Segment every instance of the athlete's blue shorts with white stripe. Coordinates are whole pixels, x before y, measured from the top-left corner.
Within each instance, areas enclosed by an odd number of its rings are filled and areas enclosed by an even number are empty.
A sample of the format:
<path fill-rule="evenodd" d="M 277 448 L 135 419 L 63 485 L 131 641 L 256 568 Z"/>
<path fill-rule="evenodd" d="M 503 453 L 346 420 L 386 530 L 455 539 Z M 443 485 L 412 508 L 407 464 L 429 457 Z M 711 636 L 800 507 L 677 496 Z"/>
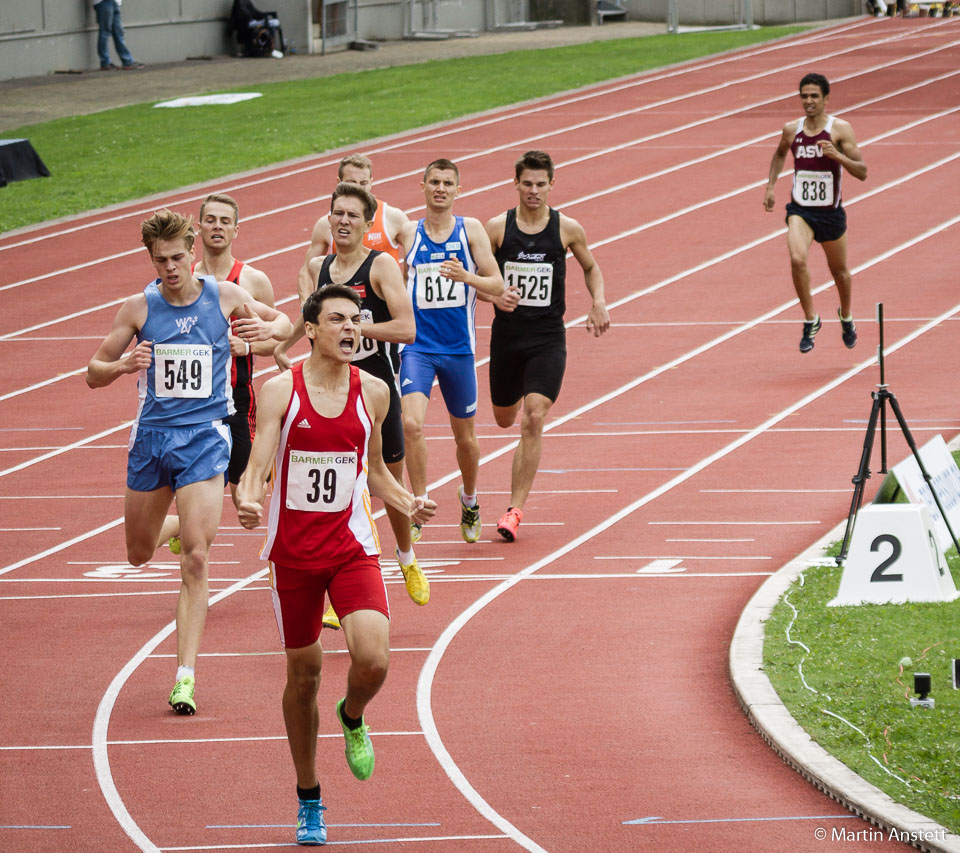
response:
<path fill-rule="evenodd" d="M 438 381 L 445 404 L 450 415 L 462 419 L 475 417 L 478 400 L 478 389 L 475 360 L 472 354 L 458 355 L 415 352 L 408 346 L 404 351 L 401 364 L 400 378 L 401 394 L 421 393 L 429 398 L 435 376 Z"/>

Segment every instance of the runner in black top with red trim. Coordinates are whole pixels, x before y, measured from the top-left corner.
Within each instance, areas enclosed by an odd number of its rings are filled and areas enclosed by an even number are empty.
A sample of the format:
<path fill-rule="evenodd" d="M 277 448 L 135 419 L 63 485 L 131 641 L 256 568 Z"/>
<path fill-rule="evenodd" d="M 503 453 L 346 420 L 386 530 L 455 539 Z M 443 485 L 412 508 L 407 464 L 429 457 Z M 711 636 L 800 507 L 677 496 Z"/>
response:
<path fill-rule="evenodd" d="M 383 380 L 390 388 L 390 407 L 381 429 L 383 461 L 399 482 L 403 480 L 404 440 L 399 391 L 387 348 L 394 343 L 411 343 L 416 335 L 412 305 L 397 263 L 386 253 L 369 250 L 362 241 L 374 218 L 377 207 L 376 199 L 366 190 L 354 183 L 341 182 L 333 193 L 329 218 L 331 236 L 336 245 L 336 255 L 312 257 L 307 266 L 308 273 L 319 289 L 332 283 L 348 285 L 361 296 L 361 337 L 353 359 L 357 366 Z M 388 504 L 386 511 L 397 541 L 397 562 L 404 576 L 408 594 L 420 606 L 429 601 L 429 584 L 419 567 L 412 547 L 410 519 Z M 280 369 L 288 369 L 291 362 L 286 352 L 305 333 L 302 316 L 295 325 L 293 336 L 276 348 L 275 357 Z M 328 611 L 323 620 L 328 627 L 339 627 L 336 616 Z"/>

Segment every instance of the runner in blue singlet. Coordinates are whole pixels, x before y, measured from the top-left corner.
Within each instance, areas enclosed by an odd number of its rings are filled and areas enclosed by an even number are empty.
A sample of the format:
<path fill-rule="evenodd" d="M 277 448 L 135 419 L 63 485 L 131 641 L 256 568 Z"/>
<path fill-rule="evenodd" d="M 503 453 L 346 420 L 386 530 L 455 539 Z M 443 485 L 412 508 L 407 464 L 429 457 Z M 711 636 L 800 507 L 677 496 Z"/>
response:
<path fill-rule="evenodd" d="M 476 492 L 480 452 L 474 425 L 477 403 L 477 385 L 474 358 L 476 338 L 474 316 L 477 293 L 495 298 L 503 292 L 503 282 L 482 223 L 478 219 L 455 216 L 451 208 L 460 192 L 458 166 L 442 158 L 427 165 L 421 185 L 426 204 L 425 219 L 407 224 L 401 232 L 408 271 L 407 289 L 411 297 L 416 321 L 416 340 L 403 350 L 400 376 L 408 474 L 414 495 L 427 497 L 427 455 L 423 427 L 433 381 L 437 378 L 449 415 L 457 447 L 457 457 L 463 481 L 460 489 L 462 537 L 468 542 L 478 542 L 481 526 Z M 414 542 L 420 537 L 420 527 L 414 524 Z"/>

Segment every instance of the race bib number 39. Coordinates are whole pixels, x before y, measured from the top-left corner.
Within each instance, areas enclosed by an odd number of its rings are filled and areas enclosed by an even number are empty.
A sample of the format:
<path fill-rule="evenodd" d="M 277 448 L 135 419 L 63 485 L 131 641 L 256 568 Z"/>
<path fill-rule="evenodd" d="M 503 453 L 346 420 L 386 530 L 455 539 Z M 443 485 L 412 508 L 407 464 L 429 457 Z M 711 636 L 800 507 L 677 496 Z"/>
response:
<path fill-rule="evenodd" d="M 350 507 L 357 474 L 357 452 L 339 453 L 324 452 L 314 453 L 292 450 L 289 455 L 286 490 L 286 505 L 288 509 L 312 512 L 340 512 Z"/>
<path fill-rule="evenodd" d="M 810 207 L 825 207 L 833 205 L 834 197 L 833 174 L 829 172 L 801 171 L 796 172 L 793 192 L 794 200 L 797 204 Z"/>
<path fill-rule="evenodd" d="M 509 261 L 504 264 L 505 287 L 513 286 L 520 294 L 519 305 L 542 307 L 547 307 L 551 304 L 553 276 L 553 268 L 552 264 Z"/>
<path fill-rule="evenodd" d="M 462 306 L 466 305 L 466 292 L 464 283 L 450 280 L 440 274 L 440 262 L 420 264 L 416 265 L 416 304 L 420 310 Z"/>
<path fill-rule="evenodd" d="M 205 398 L 210 396 L 212 391 L 212 345 L 183 345 L 155 344 L 154 349 L 155 371 L 155 393 L 157 397 L 191 398 Z"/>
<path fill-rule="evenodd" d="M 372 312 L 366 308 L 361 311 L 361 336 L 358 349 L 354 354 L 352 358 L 353 362 L 359 361 L 374 355 L 377 351 L 378 342 L 374 339 L 362 336 L 362 325 L 373 322 Z"/>

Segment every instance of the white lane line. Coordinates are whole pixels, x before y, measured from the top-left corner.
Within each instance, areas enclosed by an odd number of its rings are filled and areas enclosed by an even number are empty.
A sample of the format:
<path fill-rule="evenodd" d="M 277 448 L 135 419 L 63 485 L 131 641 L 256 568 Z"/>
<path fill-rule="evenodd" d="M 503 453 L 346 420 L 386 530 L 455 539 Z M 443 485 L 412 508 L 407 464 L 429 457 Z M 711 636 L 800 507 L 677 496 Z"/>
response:
<path fill-rule="evenodd" d="M 682 555 L 684 556 L 672 555 L 668 556 L 660 555 L 612 555 L 606 556 L 596 555 L 591 559 L 608 561 L 653 560 L 675 560 L 679 561 L 692 560 L 704 560 L 767 561 L 773 558 L 769 556 L 754 556 L 732 555 L 726 556 Z"/>
<path fill-rule="evenodd" d="M 648 521 L 647 525 L 674 525 L 681 526 L 685 525 L 698 526 L 721 526 L 726 525 L 739 526 L 781 526 L 804 525 L 820 525 L 822 522 L 818 520 L 789 520 L 787 521 Z"/>
<path fill-rule="evenodd" d="M 77 543 L 85 541 L 122 524 L 124 520 L 122 517 L 113 520 L 92 530 L 51 547 L 34 555 L 27 557 L 0 569 L 0 576 L 64 550 Z"/>
<path fill-rule="evenodd" d="M 733 329 L 602 396 L 556 419 L 544 427 L 545 435 L 567 422 L 686 362 L 755 327 L 766 320 L 794 306 L 798 302 L 795 298 L 734 329 Z M 921 242 L 949 229 L 960 221 L 960 216 L 956 216 L 853 268 L 850 273 L 857 274 Z M 36 561 L 93 535 L 99 531 L 95 531 L 1 569 L 0 575 Z M 486 464 L 518 447 L 519 441 L 515 439 L 508 442 L 502 447 L 482 457 L 479 464 Z M 0 472 L 0 476 L 22 469 L 57 454 L 51 453 Z M 453 480 L 460 475 L 458 471 L 452 471 L 428 485 L 428 489 L 436 488 Z M 813 296 L 835 285 L 831 279 L 810 290 Z M 623 304 L 640 295 L 636 294 L 613 303 L 610 308 Z M 656 289 L 677 277 L 673 276 L 652 286 L 646 290 Z M 129 426 L 129 422 L 95 437 L 90 440 Z M 949 313 L 935 319 L 935 326 L 953 314 Z M 64 448 L 64 452 L 87 441 L 82 440 Z M 123 518 L 112 521 L 111 527 L 123 522 Z M 925 329 L 934 327 L 928 323 L 920 327 Z M 959 152 L 946 160 L 960 157 Z M 733 252 L 720 257 L 733 256 Z"/>
<path fill-rule="evenodd" d="M 412 836 L 377 839 L 365 839 L 354 841 L 339 841 L 327 842 L 328 846 L 337 845 L 354 845 L 367 844 L 406 845 L 419 842 L 424 843 L 498 840 L 507 837 L 501 834 L 485 834 L 479 835 Z M 276 847 L 292 847 L 290 843 L 275 843 L 219 844 L 212 845 L 166 846 L 158 849 L 164 853 L 190 853 L 191 851 L 260 849 Z"/>
<path fill-rule="evenodd" d="M 192 738 L 171 738 L 124 740 L 108 740 L 105 746 L 133 746 L 179 744 L 237 743 L 252 742 L 287 741 L 287 735 L 280 735 Z M 12 751 L 17 752 L 37 750 L 42 751 L 93 749 L 93 744 L 41 745 L 31 745 L 18 745 L 0 746 L 0 751 Z M 376 731 L 372 733 L 373 738 L 401 736 L 423 736 L 421 731 Z M 318 733 L 318 739 L 343 739 L 342 732 L 328 734 Z"/>
<path fill-rule="evenodd" d="M 653 228 L 702 209 L 708 208 L 722 201 L 728 200 L 740 194 L 751 191 L 765 184 L 765 180 L 759 180 L 703 201 L 698 202 L 626 231 L 590 244 L 592 250 Z M 680 280 L 688 274 L 692 274 L 749 249 L 754 248 L 763 242 L 774 239 L 786 233 L 786 227 L 702 264 L 677 276 L 672 277 L 649 288 L 628 296 L 623 300 L 612 303 L 609 307 L 617 307 L 633 299 Z M 945 165 L 960 156 L 955 154 L 887 183 L 847 201 L 847 207 L 890 189 L 894 189 L 902 183 Z M 862 148 L 892 136 L 897 135 L 926 123 L 938 120 L 959 111 L 960 107 L 953 107 L 937 113 L 927 115 L 874 137 L 860 142 Z M 0 397 L 0 402 L 50 385 L 57 382 L 86 373 L 85 367 L 6 393 Z M 653 177 L 661 176 L 709 158 L 707 157 L 666 169 L 604 190 L 605 195 L 628 186 L 640 183 Z M 954 71 L 899 91 L 903 92 L 960 73 L 960 71 Z M 574 327 L 585 320 L 585 315 L 564 323 L 566 328 Z M 740 151 L 740 143 L 709 156 L 717 156 L 721 153 Z M 257 377 L 276 371 L 276 367 L 269 367 L 256 372 Z M 564 209 L 592 197 L 592 194 L 564 205 Z M 13 332 L 0 337 L 0 341 L 17 336 L 21 332 Z M 277 300 L 277 305 L 292 301 L 296 295 Z M 449 435 L 439 437 L 428 437 L 428 440 L 449 441 Z M 488 362 L 490 358 L 486 357 L 477 361 L 477 366 L 482 366 Z M 249 259 L 252 262 L 275 253 L 269 253 Z M 857 105 L 851 109 L 879 100 L 874 99 Z M 793 170 L 788 170 L 782 173 L 781 178 L 791 174 Z M 298 362 L 307 356 L 297 356 Z M 68 315 L 67 320 L 78 315 Z M 462 195 L 472 194 L 469 192 Z M 760 139 L 767 137 L 756 137 Z"/>
<path fill-rule="evenodd" d="M 766 134 L 710 153 L 702 157 L 672 166 L 564 203 L 564 210 L 598 196 L 605 196 L 656 178 L 661 177 L 723 155 L 741 152 L 744 145 L 770 138 L 778 134 Z M 734 197 L 739 194 L 751 191 L 763 185 L 765 181 L 759 180 L 678 210 L 626 232 L 622 232 L 613 238 L 606 238 L 590 245 L 592 249 L 660 225 Z M 932 121 L 940 119 L 960 110 L 956 107 L 925 116 L 861 142 L 862 148 Z M 85 373 L 87 368 L 82 367 L 1 395 L 0 402 Z M 844 114 L 893 96 L 904 94 L 920 87 L 933 84 L 960 73 L 960 71 L 952 71 L 944 74 L 878 97 L 852 105 Z M 629 144 L 625 144 L 611 148 L 593 152 L 588 156 L 558 164 L 559 167 L 619 150 Z M 848 207 L 860 200 L 896 186 L 898 182 L 892 182 L 848 201 Z M 461 194 L 466 196 L 496 188 L 506 183 L 502 181 Z M 629 145 L 637 144 L 676 131 L 676 129 L 630 141 Z M 22 332 L 12 332 L 0 337 L 0 341 L 16 338 Z M 250 258 L 251 263 L 280 252 L 271 252 Z M 277 306 L 294 300 L 294 295 L 277 300 Z M 257 372 L 256 377 L 275 371 L 274 366 Z M 564 324 L 568 329 L 582 321 L 582 317 Z M 765 238 L 772 239 L 786 232 L 785 228 Z M 744 107 L 718 117 L 733 115 L 748 108 Z M 781 179 L 793 174 L 791 169 L 781 173 Z M 937 164 L 937 168 L 955 158 L 951 157 Z M 448 435 L 435 439 L 443 441 L 451 440 Z M 486 363 L 489 359 L 485 358 L 478 361 L 478 366 Z M 929 171 L 931 167 L 926 167 L 917 174 Z M 411 208 L 404 212 L 410 213 L 418 208 Z M 72 319 L 77 315 L 68 315 L 66 319 Z M 309 244 L 303 243 L 296 247 L 301 248 Z M 100 310 L 101 305 L 92 310 Z M 306 356 L 301 356 L 296 360 L 300 360 Z M 716 115 L 709 120 L 716 120 Z"/>
<path fill-rule="evenodd" d="M 617 80 L 595 83 L 574 91 L 573 95 L 558 93 L 529 101 L 520 109 L 508 107 L 493 111 L 494 115 L 482 114 L 471 121 L 470 116 L 459 119 L 465 124 L 452 128 L 433 130 L 427 134 L 417 130 L 406 131 L 389 138 L 391 143 L 372 149 L 370 154 L 382 153 L 399 147 L 415 145 L 447 135 L 454 135 L 533 114 L 608 95 L 630 88 L 639 87 L 777 51 L 797 48 L 817 42 L 828 42 L 841 35 L 877 25 L 871 22 L 859 22 L 805 34 L 705 61 L 694 60 L 666 72 L 651 70 Z M 1 251 L 60 237 L 98 226 L 141 217 L 152 213 L 155 208 L 148 207 L 81 223 L 0 246 Z M 325 167 L 338 165 L 340 157 L 327 159 L 320 157 L 317 162 L 300 165 L 289 171 L 221 188 L 223 192 L 233 192 L 240 189 L 281 180 Z M 328 199 L 328 194 L 279 209 L 252 214 L 245 217 L 246 221 L 268 216 L 283 210 Z M 205 190 L 202 194 L 188 196 L 166 203 L 171 207 L 199 201 L 207 195 Z M 405 173 L 378 179 L 382 183 L 413 175 Z M 904 37 L 926 32 L 918 27 L 904 32 Z"/>
<path fill-rule="evenodd" d="M 902 35 L 887 37 L 816 57 L 805 59 L 773 71 L 764 71 L 721 84 L 704 88 L 615 113 L 606 113 L 602 116 L 458 156 L 459 163 L 530 144 L 554 136 L 561 136 L 570 132 L 670 105 L 674 103 L 723 90 L 733 85 L 747 83 L 770 76 L 791 67 L 798 67 L 902 39 Z M 780 101 L 795 94 L 791 91 L 729 111 L 713 115 L 642 139 L 654 139 L 691 129 L 755 108 Z M 959 42 L 949 43 L 857 71 L 853 74 L 837 78 L 841 81 L 888 69 L 892 66 L 913 61 L 928 55 L 955 47 Z M 0 291 L 22 286 L 83 268 L 98 265 L 105 261 L 137 254 L 141 249 L 130 250 L 63 270 L 59 270 L 1 286 Z M 585 155 L 563 163 L 558 163 L 558 167 L 595 158 L 605 153 L 612 153 L 638 143 L 633 141 Z M 330 196 L 324 196 L 279 208 L 260 215 L 273 214 L 320 201 Z M 461 198 L 509 184 L 508 180 L 502 181 L 462 193 Z M 378 180 L 378 184 L 419 175 L 421 170 L 417 169 Z M 303 241 L 281 251 L 301 249 L 309 244 Z M 417 206 L 404 211 L 408 213 L 419 210 L 423 206 Z M 266 256 L 261 256 L 249 259 L 253 262 Z M 878 101 L 890 96 L 880 95 Z M 30 332 L 42 326 L 29 328 Z M 769 134 L 758 139 L 777 135 Z M 255 219 L 256 215 L 245 219 Z M 8 336 L 0 336 L 1 341 Z"/>
<path fill-rule="evenodd" d="M 670 542 L 687 542 L 710 543 L 730 543 L 755 542 L 756 540 L 752 538 L 731 538 L 727 539 L 719 538 L 667 538 L 663 541 Z"/>
<path fill-rule="evenodd" d="M 439 765 L 462 794 L 476 810 L 527 850 L 543 850 L 492 809 L 466 778 L 446 748 L 437 727 L 432 708 L 432 690 L 440 662 L 455 637 L 475 615 L 522 580 L 533 575 L 540 569 L 555 562 L 612 527 L 622 520 L 764 433 L 772 426 L 808 405 L 878 362 L 874 356 L 848 370 L 765 421 L 750 432 L 706 457 L 685 471 L 630 504 L 552 553 L 521 570 L 486 593 L 458 615 L 443 632 L 434 645 L 421 671 L 417 685 L 417 713 L 427 742 Z M 893 353 L 960 311 L 960 304 L 902 338 L 886 350 L 888 354 Z M 668 577 L 685 577 L 681 572 Z"/>
<path fill-rule="evenodd" d="M 156 647 L 176 630 L 176 622 L 172 621 L 153 636 L 127 663 L 116 675 L 105 692 L 98 706 L 93 726 L 92 737 L 93 758 L 97 780 L 104 797 L 120 827 L 144 853 L 159 853 L 159 849 L 143 832 L 129 813 L 115 785 L 110 767 L 107 743 L 107 734 L 112 709 L 121 690 L 130 676 Z M 264 568 L 209 599 L 210 607 L 249 584 L 261 579 L 268 574 Z"/>

